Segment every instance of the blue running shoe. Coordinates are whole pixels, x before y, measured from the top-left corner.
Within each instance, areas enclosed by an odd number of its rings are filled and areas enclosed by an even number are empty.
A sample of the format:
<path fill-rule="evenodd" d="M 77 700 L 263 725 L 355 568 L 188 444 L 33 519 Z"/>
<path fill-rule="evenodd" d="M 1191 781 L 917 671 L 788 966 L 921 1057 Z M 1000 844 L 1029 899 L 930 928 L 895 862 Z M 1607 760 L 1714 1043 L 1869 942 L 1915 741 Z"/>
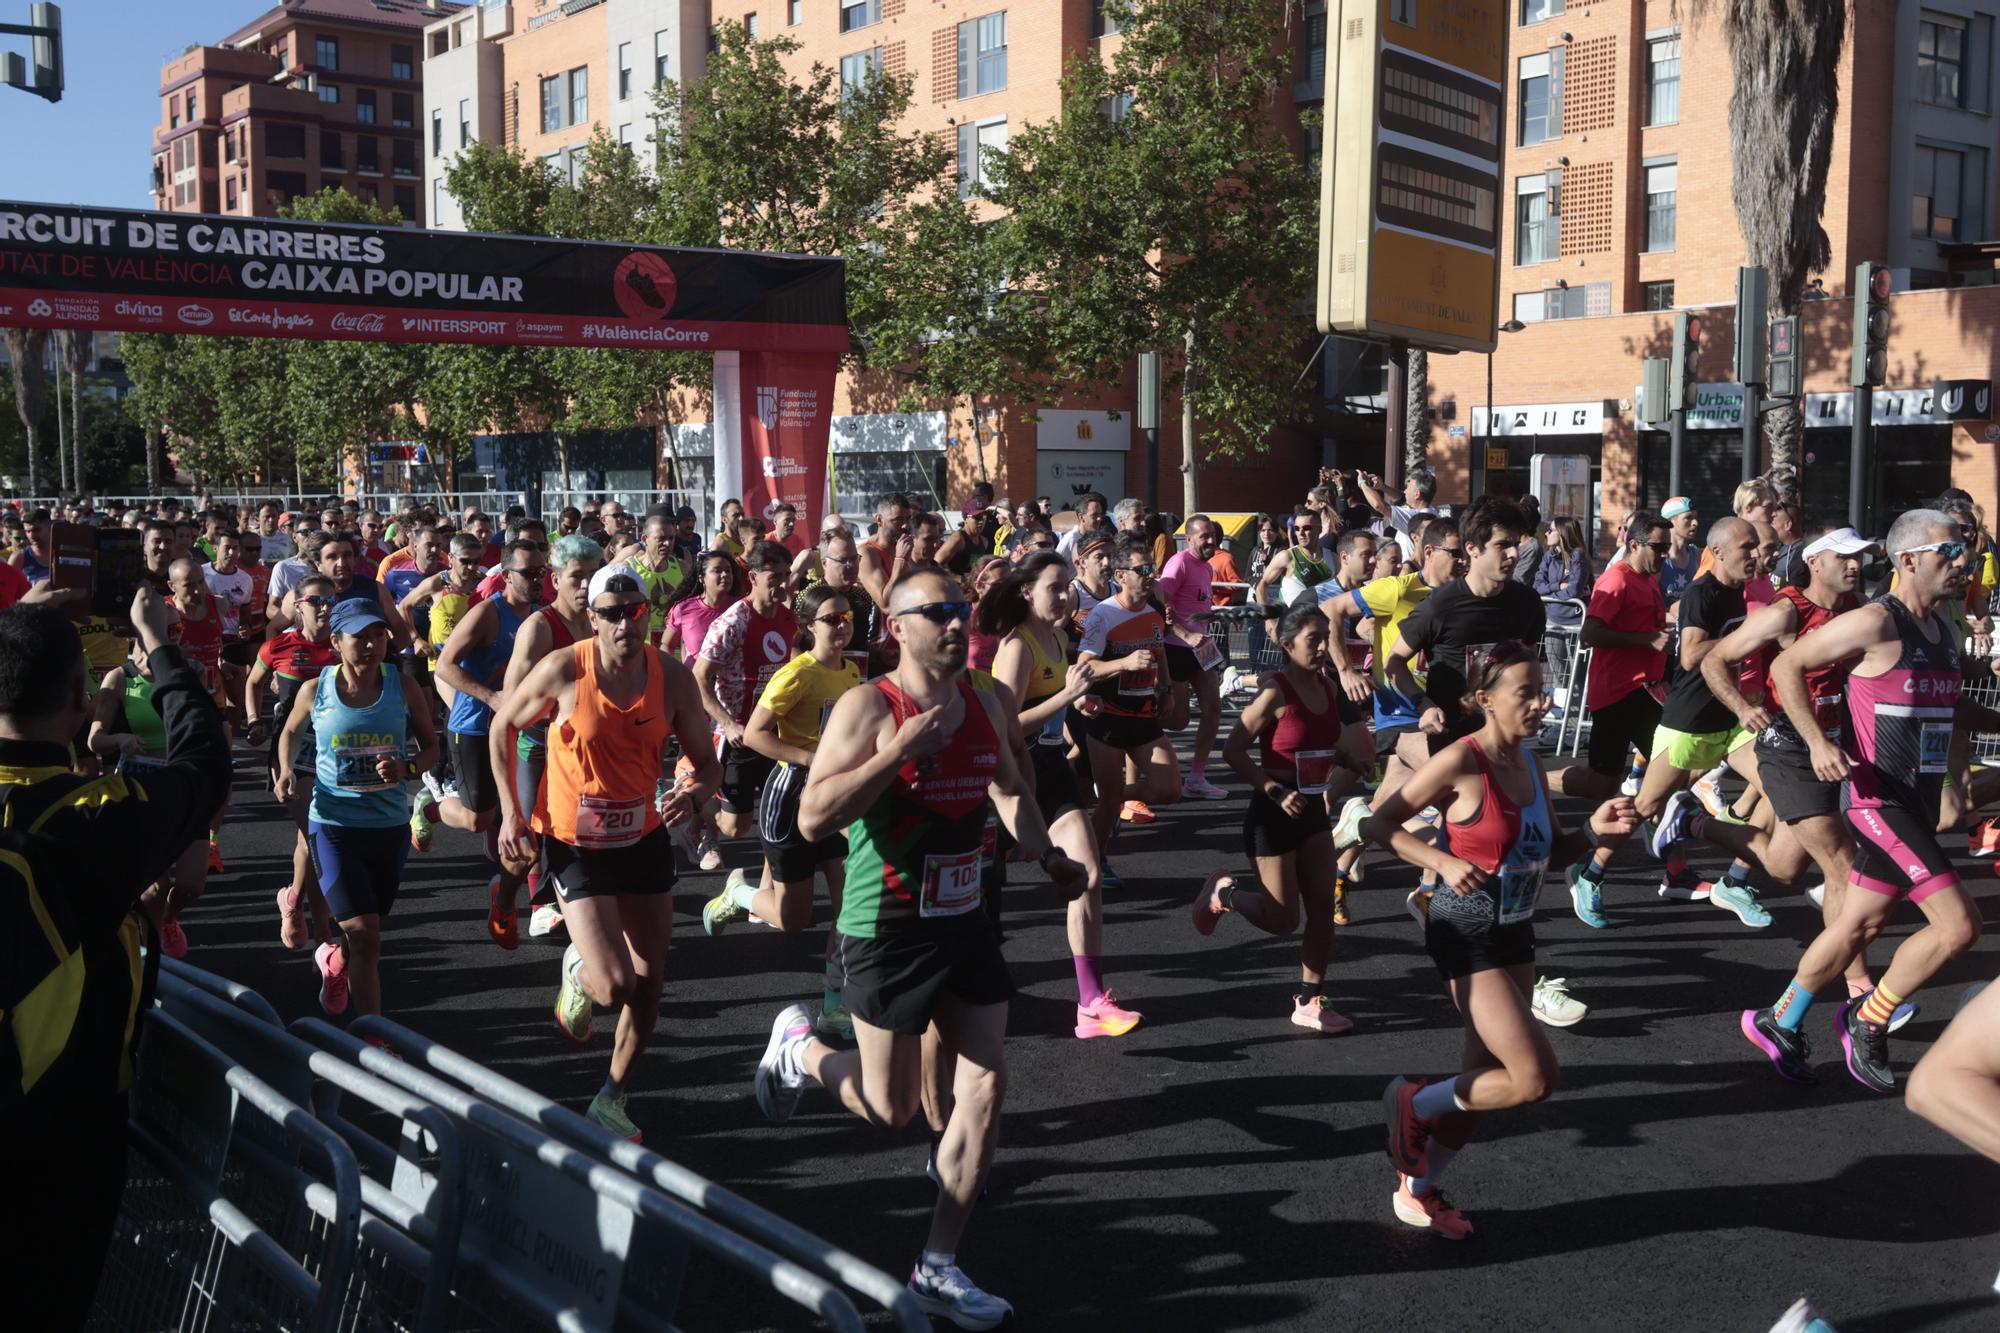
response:
<path fill-rule="evenodd" d="M 1581 865 L 1572 865 L 1566 873 L 1575 915 L 1585 924 L 1596 929 L 1606 928 L 1609 922 L 1601 913 L 1602 897 L 1602 881 L 1583 876 Z"/>
<path fill-rule="evenodd" d="M 1648 843 L 1649 849 L 1655 857 L 1664 860 L 1668 850 L 1676 844 L 1689 838 L 1689 827 L 1694 816 L 1702 811 L 1699 800 L 1691 792 L 1679 791 L 1670 797 L 1652 832 Z"/>

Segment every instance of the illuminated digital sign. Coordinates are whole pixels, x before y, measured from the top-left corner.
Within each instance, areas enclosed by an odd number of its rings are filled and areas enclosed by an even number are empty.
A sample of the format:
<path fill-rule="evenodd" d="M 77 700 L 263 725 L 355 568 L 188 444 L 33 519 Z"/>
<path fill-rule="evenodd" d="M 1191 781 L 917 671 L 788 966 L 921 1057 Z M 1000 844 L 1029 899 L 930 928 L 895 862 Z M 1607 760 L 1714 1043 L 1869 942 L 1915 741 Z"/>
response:
<path fill-rule="evenodd" d="M 1508 12 L 1502 0 L 1336 0 L 1330 5 L 1318 290 L 1318 323 L 1321 331 L 1454 350 L 1491 351 L 1497 335 L 1504 73 Z"/>

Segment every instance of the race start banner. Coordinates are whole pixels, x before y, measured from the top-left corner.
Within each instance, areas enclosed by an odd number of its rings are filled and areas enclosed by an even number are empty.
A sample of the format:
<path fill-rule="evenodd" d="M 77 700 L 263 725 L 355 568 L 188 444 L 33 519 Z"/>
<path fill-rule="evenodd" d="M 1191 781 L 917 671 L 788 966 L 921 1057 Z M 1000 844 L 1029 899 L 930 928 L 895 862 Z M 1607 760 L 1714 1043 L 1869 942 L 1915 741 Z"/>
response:
<path fill-rule="evenodd" d="M 843 261 L 836 259 L 298 221 L 0 202 L 0 326 L 369 341 L 844 353 L 848 350 Z"/>
<path fill-rule="evenodd" d="M 719 528 L 722 502 L 738 498 L 746 513 L 769 519 L 780 502 L 795 505 L 799 531 L 816 543 L 824 516 L 829 512 L 827 458 L 838 358 L 823 353 L 721 352 L 714 357 L 713 402 L 734 405 L 736 411 L 716 413 L 714 421 L 714 524 Z"/>

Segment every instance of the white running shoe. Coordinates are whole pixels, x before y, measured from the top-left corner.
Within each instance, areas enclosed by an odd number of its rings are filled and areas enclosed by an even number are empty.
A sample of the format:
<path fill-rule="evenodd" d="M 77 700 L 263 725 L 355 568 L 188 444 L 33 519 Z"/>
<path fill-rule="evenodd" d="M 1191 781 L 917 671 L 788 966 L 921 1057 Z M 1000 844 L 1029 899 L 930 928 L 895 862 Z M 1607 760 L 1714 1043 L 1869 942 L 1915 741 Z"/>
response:
<path fill-rule="evenodd" d="M 1536 1018 L 1548 1026 L 1569 1027 L 1579 1022 L 1588 1012 L 1587 1006 L 1569 996 L 1566 987 L 1566 979 L 1537 977 L 1532 996 L 1532 1010 Z"/>
<path fill-rule="evenodd" d="M 714 836 L 704 831 L 697 845 L 699 870 L 711 872 L 722 868 L 722 856 Z"/>
<path fill-rule="evenodd" d="M 955 1264 L 927 1272 L 921 1263 L 913 1269 L 908 1286 L 917 1303 L 928 1313 L 945 1318 L 958 1327 L 971 1330 L 988 1330 L 996 1327 L 1014 1313 L 1010 1303 L 979 1288 Z"/>
<path fill-rule="evenodd" d="M 781 1011 L 775 1018 L 767 1046 L 755 1072 L 753 1088 L 758 1107 L 773 1123 L 785 1123 L 793 1113 L 808 1081 L 801 1056 L 813 1033 L 813 1016 L 803 1004 L 793 1004 Z"/>
<path fill-rule="evenodd" d="M 1187 795 L 1206 800 L 1218 800 L 1227 799 L 1228 792 L 1208 781 L 1205 776 L 1196 777 L 1191 774 L 1183 781 L 1183 791 Z"/>
<path fill-rule="evenodd" d="M 1641 781 L 1639 777 L 1629 773 L 1619 787 L 1620 794 L 1629 798 L 1637 798 L 1641 787 Z"/>
<path fill-rule="evenodd" d="M 1232 666 L 1225 669 L 1220 682 L 1220 691 L 1223 697 L 1233 696 L 1240 687 L 1240 673 Z"/>
<path fill-rule="evenodd" d="M 1333 830 L 1336 851 L 1360 844 L 1363 840 L 1360 825 L 1372 813 L 1367 799 L 1357 795 L 1349 798 L 1343 806 Z"/>
<path fill-rule="evenodd" d="M 1823 908 L 1826 883 L 1823 881 L 1805 889 L 1803 894 L 1817 907 Z"/>
<path fill-rule="evenodd" d="M 529 931 L 530 937 L 543 937 L 566 929 L 560 910 L 555 904 L 545 903 L 534 908 L 531 917 Z"/>

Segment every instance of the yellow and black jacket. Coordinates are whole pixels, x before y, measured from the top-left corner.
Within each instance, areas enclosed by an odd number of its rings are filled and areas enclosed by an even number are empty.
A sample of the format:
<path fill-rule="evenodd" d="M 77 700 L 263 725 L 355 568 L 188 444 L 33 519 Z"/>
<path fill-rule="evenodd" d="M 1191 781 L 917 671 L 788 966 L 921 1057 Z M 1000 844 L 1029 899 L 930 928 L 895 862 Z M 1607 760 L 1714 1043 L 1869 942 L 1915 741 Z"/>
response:
<path fill-rule="evenodd" d="M 134 909 L 141 894 L 187 844 L 202 836 L 231 779 L 228 743 L 215 706 L 176 648 L 166 647 L 153 654 L 154 699 L 169 736 L 169 762 L 141 779 L 116 773 L 93 779 L 73 774 L 63 745 L 0 739 L 0 1133 L 9 1133 L 120 1094 L 129 1087 L 138 1016 L 150 998 L 153 948 L 140 955 L 148 929 Z"/>

